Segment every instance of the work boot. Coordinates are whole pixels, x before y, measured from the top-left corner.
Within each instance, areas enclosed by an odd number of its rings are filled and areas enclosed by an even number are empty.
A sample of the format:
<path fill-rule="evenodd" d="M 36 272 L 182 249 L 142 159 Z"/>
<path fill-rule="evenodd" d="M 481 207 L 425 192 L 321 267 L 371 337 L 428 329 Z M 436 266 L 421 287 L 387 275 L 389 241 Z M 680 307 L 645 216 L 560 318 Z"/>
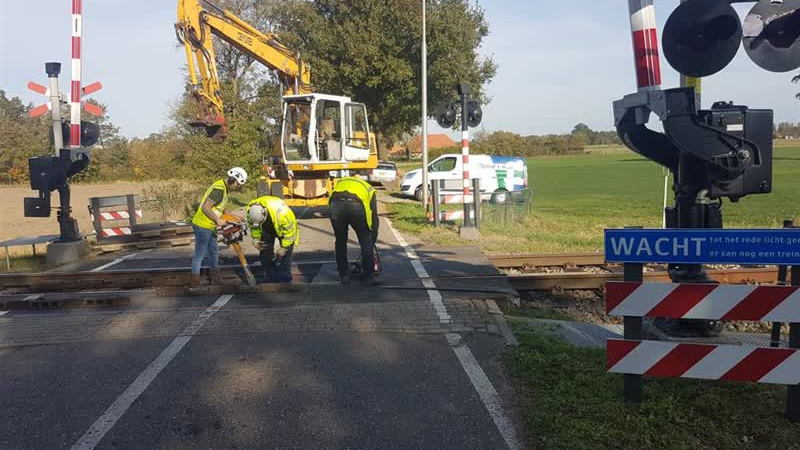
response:
<path fill-rule="evenodd" d="M 207 285 L 207 280 L 206 280 L 198 274 L 197 275 L 193 274 L 192 273 L 190 281 L 191 287 L 198 287 Z"/>
<path fill-rule="evenodd" d="M 225 283 L 224 282 L 220 269 L 216 268 L 218 269 L 210 269 L 210 281 L 212 285 L 222 285 Z"/>

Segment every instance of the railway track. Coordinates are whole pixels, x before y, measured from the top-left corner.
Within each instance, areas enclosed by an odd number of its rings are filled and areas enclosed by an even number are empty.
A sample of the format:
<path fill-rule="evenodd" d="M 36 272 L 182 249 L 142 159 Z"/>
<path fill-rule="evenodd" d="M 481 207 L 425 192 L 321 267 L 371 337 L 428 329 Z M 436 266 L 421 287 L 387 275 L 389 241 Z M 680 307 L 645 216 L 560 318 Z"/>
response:
<path fill-rule="evenodd" d="M 155 289 L 164 295 L 179 295 L 190 282 L 190 272 L 185 269 L 147 269 L 143 270 L 122 270 L 98 272 L 79 272 L 13 273 L 0 275 L 0 309 L 8 309 L 11 301 L 23 308 L 26 301 L 33 299 L 37 301 L 64 296 L 102 305 L 106 298 L 113 298 L 119 294 Z M 518 268 L 534 271 L 548 268 L 552 270 L 536 273 L 525 273 L 505 275 L 435 277 L 431 281 L 476 278 L 484 280 L 489 288 L 499 280 L 508 281 L 516 291 L 579 290 L 601 290 L 608 281 L 623 281 L 621 266 L 609 266 L 604 264 L 602 254 L 572 254 L 552 255 L 509 255 L 493 256 L 489 258 L 499 269 Z M 708 270 L 710 277 L 722 283 L 738 284 L 743 283 L 774 283 L 777 279 L 777 268 L 732 268 Z M 644 280 L 652 282 L 669 282 L 670 278 L 667 272 L 657 266 L 656 270 L 644 272 Z M 228 286 L 242 285 L 241 276 L 235 270 L 222 270 Z M 302 280 L 305 274 L 297 266 L 294 271 L 297 278 Z M 258 292 L 273 292 L 263 285 Z M 388 281 L 406 282 L 411 280 L 396 280 L 386 277 Z"/>
<path fill-rule="evenodd" d="M 559 254 L 489 255 L 490 261 L 500 270 L 514 269 L 524 272 L 520 274 L 514 273 L 508 275 L 510 281 L 517 291 L 529 291 L 558 289 L 571 290 L 589 290 L 602 289 L 606 281 L 623 281 L 622 266 L 606 264 L 602 253 L 566 253 Z M 706 271 L 711 278 L 721 283 L 737 284 L 746 283 L 774 283 L 777 279 L 777 268 L 731 268 L 729 269 L 714 269 Z M 656 270 L 644 272 L 644 281 L 653 282 L 670 282 L 669 274 L 663 270 L 663 265 L 655 265 Z"/>
<path fill-rule="evenodd" d="M 508 277 L 513 287 L 518 291 L 532 291 L 557 289 L 570 290 L 593 290 L 602 289 L 606 282 L 613 281 L 623 281 L 623 273 L 583 273 L 566 272 L 562 273 L 541 273 L 514 275 Z M 722 283 L 732 284 L 753 283 L 763 284 L 776 282 L 777 276 L 777 270 L 773 268 L 742 268 L 738 269 L 720 269 L 707 271 L 710 277 Z M 644 282 L 670 282 L 669 273 L 663 271 L 644 272 Z"/>

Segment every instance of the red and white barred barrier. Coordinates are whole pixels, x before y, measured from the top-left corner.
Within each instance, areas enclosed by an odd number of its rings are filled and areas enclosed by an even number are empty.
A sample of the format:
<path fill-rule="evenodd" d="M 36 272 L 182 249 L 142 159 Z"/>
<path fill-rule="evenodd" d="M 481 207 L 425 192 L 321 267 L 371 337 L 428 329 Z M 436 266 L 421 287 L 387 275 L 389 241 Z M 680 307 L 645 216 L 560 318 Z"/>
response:
<path fill-rule="evenodd" d="M 439 214 L 439 221 L 463 221 L 464 217 L 464 211 L 441 211 Z M 434 218 L 433 213 L 428 213 L 428 220 L 433 222 Z M 470 209 L 470 219 L 474 219 L 474 211 Z"/>
<path fill-rule="evenodd" d="M 455 194 L 457 195 L 440 195 L 439 204 L 460 204 L 467 203 L 471 204 L 473 201 L 473 196 L 471 195 Z M 433 200 L 431 196 L 431 203 Z"/>
<path fill-rule="evenodd" d="M 128 211 L 115 211 L 111 212 L 103 212 L 99 213 L 100 222 L 101 221 L 126 220 L 130 220 L 130 215 Z M 142 211 L 137 209 L 135 213 L 137 218 L 142 218 Z M 94 221 L 95 218 L 93 214 L 90 220 Z"/>
<path fill-rule="evenodd" d="M 628 0 L 629 8 L 637 82 L 639 91 L 648 91 L 660 89 L 661 81 L 661 76 L 656 19 L 653 0 Z"/>
<path fill-rule="evenodd" d="M 693 344 L 671 342 L 618 340 L 610 339 L 607 343 L 607 367 L 609 372 L 657 377 L 682 378 L 765 383 L 787 385 L 800 385 L 800 350 L 781 348 L 761 348 L 746 346 Z"/>
<path fill-rule="evenodd" d="M 470 187 L 469 154 L 469 130 L 462 130 L 462 140 L 463 186 L 463 204 L 468 205 L 467 197 L 470 196 Z M 466 120 L 466 113 L 462 111 L 462 120 Z"/>
<path fill-rule="evenodd" d="M 127 227 L 114 227 L 112 228 L 105 228 L 101 229 L 102 237 L 107 237 L 124 236 L 133 234 L 131 228 Z"/>
<path fill-rule="evenodd" d="M 606 286 L 606 307 L 608 314 L 616 316 L 649 317 L 659 317 L 680 319 L 727 320 L 737 320 L 775 322 L 800 322 L 800 286 L 766 286 L 744 285 L 608 282 Z"/>
<path fill-rule="evenodd" d="M 80 147 L 81 143 L 81 97 L 82 93 L 81 86 L 81 48 L 82 26 L 82 0 L 72 0 L 72 41 L 71 45 L 72 67 L 71 93 L 70 98 L 71 116 L 70 139 L 70 146 L 74 148 Z"/>

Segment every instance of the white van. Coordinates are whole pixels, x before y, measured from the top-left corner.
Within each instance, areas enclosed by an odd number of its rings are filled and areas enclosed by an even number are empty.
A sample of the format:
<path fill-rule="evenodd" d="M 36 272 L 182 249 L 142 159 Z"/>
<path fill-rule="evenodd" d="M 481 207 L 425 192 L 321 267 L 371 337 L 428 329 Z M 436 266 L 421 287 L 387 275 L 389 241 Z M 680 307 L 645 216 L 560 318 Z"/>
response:
<path fill-rule="evenodd" d="M 527 166 L 523 158 L 480 155 L 469 155 L 469 170 L 471 178 L 480 178 L 480 188 L 483 198 L 491 199 L 494 203 L 505 204 L 509 198 L 508 193 L 528 189 L 528 177 Z M 440 180 L 444 181 L 442 193 L 459 194 L 463 193 L 463 177 L 462 164 L 463 158 L 461 154 L 445 154 L 428 164 L 430 183 Z M 422 169 L 418 169 L 407 172 L 401 181 L 401 194 L 422 200 Z"/>

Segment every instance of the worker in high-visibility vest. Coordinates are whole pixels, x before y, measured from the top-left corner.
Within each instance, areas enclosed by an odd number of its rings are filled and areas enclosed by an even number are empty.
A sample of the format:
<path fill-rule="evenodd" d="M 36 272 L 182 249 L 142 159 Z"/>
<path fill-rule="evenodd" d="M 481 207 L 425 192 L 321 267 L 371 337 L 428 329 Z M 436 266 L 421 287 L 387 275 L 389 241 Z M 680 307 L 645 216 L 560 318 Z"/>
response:
<path fill-rule="evenodd" d="M 219 254 L 217 240 L 217 229 L 225 226 L 226 222 L 222 217 L 227 204 L 229 192 L 240 189 L 247 182 L 247 172 L 239 167 L 234 167 L 227 172 L 227 178 L 215 181 L 205 192 L 201 198 L 200 203 L 192 220 L 195 239 L 195 250 L 192 262 L 192 283 L 196 285 L 204 283 L 199 274 L 204 260 L 206 260 L 210 269 L 211 282 L 215 284 L 222 284 L 222 279 L 219 267 Z"/>
<path fill-rule="evenodd" d="M 348 177 L 337 181 L 329 201 L 330 218 L 335 236 L 335 248 L 337 267 L 342 284 L 350 284 L 350 271 L 347 256 L 347 247 L 349 227 L 353 228 L 356 233 L 361 250 L 362 285 L 368 286 L 377 284 L 374 274 L 374 247 L 378 237 L 379 221 L 377 210 L 376 190 L 370 184 L 363 180 L 353 177 Z"/>
<path fill-rule="evenodd" d="M 253 243 L 260 253 L 260 258 L 267 282 L 288 283 L 292 281 L 291 267 L 292 255 L 299 240 L 299 227 L 294 213 L 281 197 L 263 196 L 250 201 L 247 206 L 247 219 Z M 279 246 L 274 246 L 277 239 Z"/>

